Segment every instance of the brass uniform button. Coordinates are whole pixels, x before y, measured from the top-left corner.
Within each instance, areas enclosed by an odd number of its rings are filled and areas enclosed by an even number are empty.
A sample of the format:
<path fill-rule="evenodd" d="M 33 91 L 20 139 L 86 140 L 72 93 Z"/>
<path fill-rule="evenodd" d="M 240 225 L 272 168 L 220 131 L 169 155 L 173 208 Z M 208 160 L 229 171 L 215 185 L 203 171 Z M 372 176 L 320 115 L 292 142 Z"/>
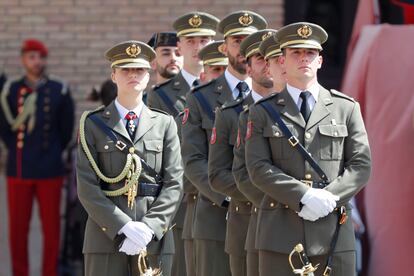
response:
<path fill-rule="evenodd" d="M 281 135 L 279 131 L 276 131 L 275 136 L 278 137 Z"/>
<path fill-rule="evenodd" d="M 161 150 L 161 146 L 159 145 L 158 144 L 156 148 L 158 149 L 156 150 Z"/>
<path fill-rule="evenodd" d="M 214 206 L 216 206 L 216 204 L 214 203 L 211 204 Z"/>
<path fill-rule="evenodd" d="M 49 97 L 45 97 L 44 99 L 44 103 L 48 104 L 49 102 L 50 104 L 50 98 Z"/>
<path fill-rule="evenodd" d="M 305 173 L 305 178 L 306 180 L 310 180 L 312 177 L 312 175 L 308 173 L 306 175 Z"/>
<path fill-rule="evenodd" d="M 196 200 L 197 199 L 197 195 L 193 195 L 193 199 Z"/>
<path fill-rule="evenodd" d="M 249 206 L 251 205 L 251 202 L 247 202 L 246 205 Z"/>
<path fill-rule="evenodd" d="M 22 113 L 23 111 L 23 106 L 19 106 L 18 109 L 18 113 Z"/>
<path fill-rule="evenodd" d="M 129 149 L 129 153 L 131 153 L 131 154 L 135 152 L 135 148 L 134 147 L 130 147 Z"/>
<path fill-rule="evenodd" d="M 50 110 L 50 106 L 46 105 L 45 107 L 44 105 L 43 111 L 45 112 L 49 112 Z"/>
<path fill-rule="evenodd" d="M 22 141 L 18 141 L 17 144 L 17 148 L 21 149 L 22 148 L 23 148 L 24 143 Z"/>
<path fill-rule="evenodd" d="M 255 206 L 254 211 L 256 214 L 257 212 L 257 208 Z"/>
<path fill-rule="evenodd" d="M 239 210 L 239 206 L 236 206 L 235 209 L 237 213 Z"/>
<path fill-rule="evenodd" d="M 106 232 L 107 230 L 107 228 L 105 227 L 100 228 L 102 229 L 102 231 Z"/>
<path fill-rule="evenodd" d="M 104 147 L 105 150 L 108 150 L 109 148 L 108 144 L 107 146 L 106 144 Z"/>
<path fill-rule="evenodd" d="M 335 138 L 337 135 L 338 137 L 338 132 L 336 130 L 334 133 Z"/>
<path fill-rule="evenodd" d="M 305 138 L 308 139 L 312 138 L 311 137 L 311 133 L 307 132 L 305 134 Z"/>
<path fill-rule="evenodd" d="M 24 138 L 24 134 L 25 133 L 21 132 L 17 134 L 19 135 L 16 137 L 20 140 L 22 140 Z"/>
<path fill-rule="evenodd" d="M 272 208 L 275 206 L 274 202 L 271 202 L 270 205 L 271 209 Z"/>
<path fill-rule="evenodd" d="M 290 207 L 288 205 L 284 205 L 284 208 L 287 209 Z"/>

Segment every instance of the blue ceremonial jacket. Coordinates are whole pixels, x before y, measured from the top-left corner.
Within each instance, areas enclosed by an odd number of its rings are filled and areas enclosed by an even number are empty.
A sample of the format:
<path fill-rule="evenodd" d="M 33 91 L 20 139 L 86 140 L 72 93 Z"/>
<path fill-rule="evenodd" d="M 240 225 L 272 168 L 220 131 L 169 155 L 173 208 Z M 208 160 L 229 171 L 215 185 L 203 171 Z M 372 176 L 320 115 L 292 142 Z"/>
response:
<path fill-rule="evenodd" d="M 64 165 L 62 159 L 62 153 L 67 146 L 71 139 L 74 125 L 74 105 L 67 85 L 63 82 L 47 75 L 35 88 L 29 86 L 24 77 L 17 80 L 10 80 L 5 84 L 1 93 L 0 118 L 0 135 L 6 145 L 8 150 L 7 169 L 7 176 L 28 179 L 39 179 L 56 177 L 64 175 Z M 32 116 L 19 124 L 17 129 L 12 130 L 13 120 L 11 123 L 10 118 L 15 119 L 19 113 L 24 112 L 26 100 L 32 93 L 36 93 L 37 97 L 35 103 L 35 111 Z"/>

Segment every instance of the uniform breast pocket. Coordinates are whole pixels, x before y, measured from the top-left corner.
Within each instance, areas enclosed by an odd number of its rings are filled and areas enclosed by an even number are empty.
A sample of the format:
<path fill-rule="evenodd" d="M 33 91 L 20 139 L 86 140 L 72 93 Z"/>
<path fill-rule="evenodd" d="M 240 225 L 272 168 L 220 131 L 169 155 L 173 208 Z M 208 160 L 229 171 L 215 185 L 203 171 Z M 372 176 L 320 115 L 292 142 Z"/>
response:
<path fill-rule="evenodd" d="M 145 154 L 145 159 L 148 165 L 157 171 L 161 171 L 162 158 L 163 144 L 163 140 L 144 140 Z"/>
<path fill-rule="evenodd" d="M 344 141 L 348 134 L 347 125 L 319 125 L 318 127 L 320 135 L 320 158 L 324 160 L 339 160 L 343 158 L 343 153 Z"/>
<path fill-rule="evenodd" d="M 105 176 L 112 177 L 115 175 L 116 171 L 116 162 L 114 161 L 116 157 L 114 156 L 116 152 L 118 150 L 115 146 L 113 141 L 101 141 L 97 143 L 96 148 L 97 153 L 98 157 L 98 164 L 97 164 L 99 168 Z"/>
<path fill-rule="evenodd" d="M 263 134 L 269 141 L 271 148 L 272 154 L 272 158 L 275 160 L 284 159 L 288 159 L 292 157 L 293 149 L 290 145 L 287 139 L 289 137 L 286 137 L 278 125 L 273 125 L 272 126 L 266 127 L 264 130 Z M 292 125 L 287 125 L 287 126 L 294 136 L 296 134 Z"/>

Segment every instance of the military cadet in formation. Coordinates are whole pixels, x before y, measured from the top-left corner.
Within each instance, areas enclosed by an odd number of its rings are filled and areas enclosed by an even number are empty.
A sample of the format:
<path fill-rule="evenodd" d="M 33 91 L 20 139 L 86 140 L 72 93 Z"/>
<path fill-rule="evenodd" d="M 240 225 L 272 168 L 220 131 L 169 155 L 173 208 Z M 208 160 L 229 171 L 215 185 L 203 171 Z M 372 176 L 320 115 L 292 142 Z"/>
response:
<path fill-rule="evenodd" d="M 85 275 L 139 275 L 138 260 L 145 250 L 148 252 L 148 262 L 151 267 L 163 266 L 163 260 L 158 257 L 162 245 L 160 241 L 168 230 L 172 219 L 178 208 L 182 192 L 182 180 L 183 172 L 180 154 L 180 148 L 175 119 L 163 111 L 147 108 L 142 101 L 142 94 L 149 80 L 150 63 L 155 57 L 155 52 L 147 44 L 137 41 L 126 41 L 114 46 L 106 52 L 106 57 L 111 63 L 112 72 L 111 77 L 117 86 L 118 92 L 117 98 L 107 107 L 103 107 L 91 112 L 86 112 L 81 116 L 79 135 L 80 144 L 78 148 L 77 169 L 78 197 L 88 213 L 83 252 L 85 256 Z"/>
<path fill-rule="evenodd" d="M 155 84 L 158 85 L 163 83 L 169 80 L 174 77 L 179 73 L 182 68 L 183 62 L 183 58 L 178 49 L 177 44 L 177 36 L 175 32 L 161 32 L 157 33 L 154 33 L 147 45 L 151 46 L 156 52 L 156 57 L 152 64 L 152 68 L 155 72 Z"/>
<path fill-rule="evenodd" d="M 259 275 L 294 275 L 288 261 L 288 255 L 297 244 L 301 243 L 312 265 L 320 264 L 314 275 L 355 275 L 355 239 L 351 220 L 347 219 L 351 211 L 348 202 L 365 184 L 369 178 L 371 165 L 369 144 L 361 114 L 359 104 L 347 96 L 334 90 L 327 90 L 318 83 L 317 72 L 322 66 L 321 45 L 328 39 L 325 30 L 316 24 L 300 22 L 285 26 L 278 31 L 276 35 L 283 53 L 280 59 L 286 70 L 287 85 L 284 90 L 260 101 L 250 108 L 246 139 L 246 165 L 253 184 L 263 191 L 265 195 L 261 203 L 256 236 L 256 246 L 259 251 Z"/>
<path fill-rule="evenodd" d="M 223 44 L 224 40 L 219 40 L 210 43 L 201 49 L 199 53 L 199 57 L 202 61 L 203 65 L 203 70 L 200 74 L 200 80 L 201 84 L 207 83 L 213 79 L 217 78 L 223 74 L 226 69 L 228 65 L 228 58 L 221 52 L 221 48 Z"/>
<path fill-rule="evenodd" d="M 191 184 L 187 178 L 184 178 L 184 185 L 185 199 L 186 205 L 182 238 L 184 239 L 185 256 L 187 276 L 195 276 L 195 254 L 193 240 L 193 225 L 194 211 L 198 190 Z M 219 51 L 219 47 L 221 46 L 223 41 L 217 41 L 210 43 L 201 49 L 199 53 L 199 58 L 202 60 L 204 69 L 200 76 L 200 80 L 202 83 L 206 83 L 220 76 L 227 66 L 228 62 L 228 58 L 224 54 Z M 182 124 L 182 119 L 186 112 L 181 112 L 179 117 L 177 117 L 177 125 L 180 133 Z"/>
<path fill-rule="evenodd" d="M 224 74 L 208 83 L 197 87 L 187 95 L 187 107 L 183 117 L 182 134 L 183 138 L 182 149 L 186 175 L 198 190 L 199 194 L 196 205 L 194 220 L 193 231 L 196 254 L 196 275 L 230 275 L 229 259 L 225 251 L 224 244 L 226 232 L 226 213 L 230 202 L 229 197 L 211 190 L 208 179 L 208 161 L 209 143 L 215 118 L 215 109 L 225 103 L 248 94 L 251 86 L 245 82 L 247 78 L 246 71 L 246 62 L 239 52 L 239 47 L 243 38 L 259 29 L 266 28 L 266 21 L 258 14 L 248 11 L 238 11 L 227 16 L 219 23 L 218 30 L 224 35 L 225 41 L 221 49 L 229 59 L 229 65 Z"/>
<path fill-rule="evenodd" d="M 179 53 L 177 45 L 177 37 L 175 32 L 160 32 L 156 34 L 155 32 L 148 43 L 155 51 L 156 55 L 155 59 L 151 62 L 151 66 L 155 73 L 155 85 L 161 84 L 176 76 L 182 68 L 183 62 L 183 56 Z M 171 263 L 171 267 L 170 271 L 166 271 L 169 266 L 164 265 L 163 270 L 163 275 L 179 275 L 184 266 L 183 261 L 181 263 L 175 260 L 181 260 L 179 256 L 182 252 L 181 239 L 178 239 L 182 219 L 179 212 L 174 218 L 172 222 L 172 231 L 168 231 L 164 236 L 162 243 L 162 248 L 160 254 L 162 254 L 164 262 Z M 177 223 L 179 227 L 176 229 Z M 152 93 L 153 89 L 149 91 Z M 164 110 L 167 112 L 170 110 Z M 148 98 L 148 93 L 146 95 Z"/>
<path fill-rule="evenodd" d="M 0 135 L 8 149 L 7 168 L 6 172 L 7 178 L 9 225 L 9 236 L 12 267 L 12 273 L 16 276 L 27 276 L 29 267 L 28 250 L 28 240 L 33 200 L 37 199 L 42 226 L 43 240 L 43 260 L 42 275 L 57 275 L 57 266 L 59 253 L 60 233 L 60 214 L 61 192 L 65 170 L 62 158 L 62 154 L 71 140 L 74 123 L 74 106 L 67 84 L 60 80 L 46 73 L 48 50 L 41 41 L 31 39 L 24 41 L 21 51 L 21 59 L 25 72 L 25 76 L 14 80 L 9 80 L 4 86 L 1 96 L 1 104 Z"/>
<path fill-rule="evenodd" d="M 208 163 L 210 185 L 212 189 L 225 195 L 231 198 L 228 214 L 226 233 L 226 252 L 228 252 L 230 257 L 230 266 L 232 275 L 246 275 L 246 252 L 244 247 L 252 204 L 246 198 L 237 188 L 232 172 L 233 154 L 233 148 L 238 142 L 238 125 L 239 115 L 243 109 L 253 103 L 255 98 L 260 97 L 260 93 L 268 93 L 272 91 L 273 84 L 271 78 L 267 75 L 266 63 L 259 52 L 259 45 L 263 38 L 273 33 L 273 30 L 265 29 L 256 32 L 244 38 L 240 45 L 240 54 L 245 57 L 247 62 L 246 73 L 252 80 L 252 91 L 245 97 L 238 98 L 223 105 L 216 113 L 216 118 L 210 143 L 210 147 Z"/>
<path fill-rule="evenodd" d="M 178 40 L 177 44 L 179 52 L 183 58 L 183 66 L 180 72 L 173 78 L 163 83 L 156 85 L 150 93 L 148 97 L 148 106 L 163 110 L 176 117 L 183 111 L 186 101 L 186 95 L 191 88 L 199 84 L 199 78 L 204 66 L 198 56 L 198 51 L 211 41 L 216 33 L 217 24 L 219 20 L 215 17 L 207 13 L 199 12 L 196 11 L 185 14 L 174 21 L 173 26 L 177 33 Z M 182 235 L 185 213 L 186 202 L 189 196 L 185 195 L 182 203 L 175 217 L 175 226 L 173 226 L 175 246 L 174 275 L 182 276 L 186 274 L 186 269 L 184 247 Z M 184 181 L 186 191 L 191 188 L 190 181 Z M 190 265 L 189 269 L 194 267 Z M 190 270 L 189 275 L 192 275 Z"/>
<path fill-rule="evenodd" d="M 258 209 L 264 193 L 252 184 L 249 177 L 245 164 L 245 144 L 246 130 L 249 108 L 244 108 L 239 117 L 238 126 L 238 132 L 237 141 L 233 151 L 234 157 L 232 167 L 232 172 L 238 188 L 248 201 L 252 203 L 252 208 L 248 226 L 246 239 L 244 245 L 247 252 L 246 255 L 247 276 L 255 276 L 259 275 L 258 251 L 256 249 L 255 244 L 257 221 Z M 263 57 L 267 64 L 267 69 L 273 82 L 273 89 L 255 89 L 255 78 L 252 74 L 253 84 L 252 96 L 254 103 L 262 98 L 268 96 L 272 93 L 280 92 L 285 86 L 285 80 L 284 71 L 281 65 L 278 61 L 281 54 L 280 45 L 275 39 L 274 33 L 277 32 L 273 30 L 262 36 L 263 40 L 258 47 L 260 53 L 255 53 L 256 57 L 256 61 L 260 61 Z M 250 61 L 250 66 L 253 71 L 257 65 L 260 69 L 255 71 L 261 72 L 262 62 L 256 62 Z M 248 38 L 242 43 L 242 52 L 246 52 L 243 48 L 248 47 Z M 251 44 L 256 51 L 257 44 Z"/>

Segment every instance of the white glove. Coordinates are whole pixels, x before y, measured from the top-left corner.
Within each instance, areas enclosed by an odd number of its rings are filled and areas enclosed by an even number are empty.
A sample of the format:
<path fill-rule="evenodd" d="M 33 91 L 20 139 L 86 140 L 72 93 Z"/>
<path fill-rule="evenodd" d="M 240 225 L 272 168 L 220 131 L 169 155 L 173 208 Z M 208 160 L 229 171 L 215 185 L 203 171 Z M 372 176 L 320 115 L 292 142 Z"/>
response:
<path fill-rule="evenodd" d="M 120 246 L 119 252 L 123 252 L 127 254 L 128 255 L 138 255 L 140 252 L 141 251 L 145 249 L 145 248 L 146 247 L 142 248 L 135 243 L 130 239 L 128 237 L 124 239 L 124 240 L 121 247 Z"/>
<path fill-rule="evenodd" d="M 145 248 L 152 239 L 154 233 L 145 223 L 134 221 L 129 221 L 128 223 L 123 226 L 119 232 L 124 234 L 135 243 L 136 243 L 139 248 Z"/>
<path fill-rule="evenodd" d="M 334 195 L 330 192 L 324 189 L 320 189 L 310 188 L 301 199 L 301 202 L 310 209 L 314 213 L 320 217 L 324 217 L 333 211 L 336 206 L 336 201 L 339 201 L 339 196 Z"/>
<path fill-rule="evenodd" d="M 311 221 L 315 221 L 320 218 L 320 216 L 314 212 L 306 205 L 305 204 L 302 208 L 302 210 L 297 214 L 301 217 L 306 220 Z"/>

